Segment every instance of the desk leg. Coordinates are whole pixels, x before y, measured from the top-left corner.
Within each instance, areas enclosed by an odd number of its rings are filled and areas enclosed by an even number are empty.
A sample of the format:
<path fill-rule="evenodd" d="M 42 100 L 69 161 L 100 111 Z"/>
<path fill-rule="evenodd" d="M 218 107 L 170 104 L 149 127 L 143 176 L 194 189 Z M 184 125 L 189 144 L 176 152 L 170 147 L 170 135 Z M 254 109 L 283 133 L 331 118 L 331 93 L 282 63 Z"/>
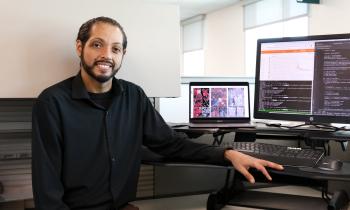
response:
<path fill-rule="evenodd" d="M 222 142 L 225 135 L 225 133 L 223 134 L 213 134 L 214 141 L 213 141 L 212 145 L 216 145 L 219 146 Z"/>
<path fill-rule="evenodd" d="M 209 210 L 219 210 L 223 208 L 226 205 L 222 203 L 221 199 L 222 195 L 221 195 L 220 191 L 218 192 L 213 192 L 209 194 L 207 201 L 207 205 L 206 209 Z"/>
<path fill-rule="evenodd" d="M 229 194 L 228 196 L 229 186 L 230 182 L 231 174 L 232 169 L 227 169 L 225 183 L 224 187 L 220 190 L 216 192 L 212 192 L 208 197 L 207 204 L 207 210 L 219 210 L 223 208 L 226 204 L 228 200 L 227 201 Z"/>
<path fill-rule="evenodd" d="M 3 194 L 4 192 L 4 187 L 2 183 L 0 181 L 0 194 Z"/>
<path fill-rule="evenodd" d="M 227 171 L 225 183 L 224 187 L 220 190 L 216 192 L 210 193 L 210 194 L 207 201 L 207 210 L 219 210 L 223 208 L 230 200 L 233 194 L 236 193 L 240 192 L 244 190 L 244 186 L 242 180 L 235 175 L 235 170 L 233 169 L 227 169 Z"/>
<path fill-rule="evenodd" d="M 334 192 L 332 198 L 328 204 L 328 210 L 336 210 L 347 209 L 347 208 L 349 204 L 349 198 L 346 191 L 342 190 Z"/>

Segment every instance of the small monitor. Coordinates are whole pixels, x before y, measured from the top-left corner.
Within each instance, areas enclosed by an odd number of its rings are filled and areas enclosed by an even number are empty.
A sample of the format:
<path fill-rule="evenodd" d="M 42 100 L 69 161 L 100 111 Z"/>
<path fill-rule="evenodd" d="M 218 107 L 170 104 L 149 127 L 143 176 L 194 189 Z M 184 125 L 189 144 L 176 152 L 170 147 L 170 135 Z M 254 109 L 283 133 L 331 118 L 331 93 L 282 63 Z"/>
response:
<path fill-rule="evenodd" d="M 334 35 L 325 35 L 298 37 L 263 39 L 258 40 L 257 45 L 256 79 L 254 113 L 254 118 L 259 119 L 289 120 L 294 121 L 303 121 L 309 123 L 350 123 L 350 34 L 338 34 Z"/>

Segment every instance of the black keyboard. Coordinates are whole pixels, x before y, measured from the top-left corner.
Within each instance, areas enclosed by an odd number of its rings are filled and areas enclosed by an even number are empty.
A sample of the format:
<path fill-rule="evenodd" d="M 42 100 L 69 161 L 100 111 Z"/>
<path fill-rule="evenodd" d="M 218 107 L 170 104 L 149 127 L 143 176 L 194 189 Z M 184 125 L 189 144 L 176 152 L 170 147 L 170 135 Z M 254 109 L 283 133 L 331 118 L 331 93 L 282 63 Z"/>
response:
<path fill-rule="evenodd" d="M 278 163 L 282 165 L 288 166 L 305 167 L 313 167 L 322 159 L 324 155 L 324 151 L 319 149 L 304 149 L 279 145 L 261 143 L 253 142 L 233 142 L 229 143 L 224 143 L 219 146 L 230 147 L 236 150 L 254 157 L 267 160 Z"/>

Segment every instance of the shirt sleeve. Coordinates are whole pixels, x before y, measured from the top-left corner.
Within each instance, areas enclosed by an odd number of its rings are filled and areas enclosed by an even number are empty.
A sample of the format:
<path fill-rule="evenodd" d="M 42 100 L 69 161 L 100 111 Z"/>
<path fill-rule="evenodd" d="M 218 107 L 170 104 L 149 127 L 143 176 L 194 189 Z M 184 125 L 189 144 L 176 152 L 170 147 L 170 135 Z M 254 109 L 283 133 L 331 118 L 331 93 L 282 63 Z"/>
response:
<path fill-rule="evenodd" d="M 60 130 L 59 116 L 51 104 L 45 101 L 39 99 L 34 106 L 32 112 L 32 182 L 35 208 L 39 210 L 69 210 L 68 206 L 63 202 L 64 188 L 61 181 L 62 161 L 62 138 Z"/>
<path fill-rule="evenodd" d="M 189 140 L 186 134 L 176 132 L 168 126 L 159 113 L 156 111 L 146 96 L 144 102 L 145 106 L 144 113 L 144 137 L 143 144 L 153 151 L 167 158 L 183 161 L 222 165 L 228 165 L 229 163 L 224 157 L 225 148 L 204 144 L 194 142 Z"/>

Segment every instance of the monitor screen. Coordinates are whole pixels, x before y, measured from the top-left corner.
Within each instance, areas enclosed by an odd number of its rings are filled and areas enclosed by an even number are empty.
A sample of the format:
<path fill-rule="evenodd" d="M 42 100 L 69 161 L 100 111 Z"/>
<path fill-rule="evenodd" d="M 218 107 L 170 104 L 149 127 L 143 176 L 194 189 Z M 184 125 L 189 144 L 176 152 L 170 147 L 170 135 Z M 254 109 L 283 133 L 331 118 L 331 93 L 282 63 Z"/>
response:
<path fill-rule="evenodd" d="M 219 119 L 223 120 L 228 119 L 249 119 L 250 115 L 249 110 L 249 84 L 245 82 L 190 82 L 190 121 L 197 119 Z"/>
<path fill-rule="evenodd" d="M 257 45 L 256 79 L 254 112 L 254 118 L 259 119 L 268 119 L 328 123 L 350 123 L 350 34 L 338 34 L 334 35 L 326 35 L 299 37 L 264 39 L 258 40 Z"/>

